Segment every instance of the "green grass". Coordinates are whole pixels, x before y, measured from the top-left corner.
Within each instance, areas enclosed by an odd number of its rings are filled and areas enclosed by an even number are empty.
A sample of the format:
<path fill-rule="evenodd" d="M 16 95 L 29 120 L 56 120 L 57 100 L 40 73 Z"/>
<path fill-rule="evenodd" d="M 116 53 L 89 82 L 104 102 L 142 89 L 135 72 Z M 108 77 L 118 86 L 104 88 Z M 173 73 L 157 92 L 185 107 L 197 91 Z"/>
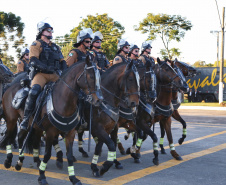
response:
<path fill-rule="evenodd" d="M 188 100 L 184 100 L 185 102 L 180 104 L 183 106 L 205 106 L 218 107 L 223 107 L 220 105 L 219 104 L 218 102 L 211 103 L 207 102 L 209 103 L 201 102 L 189 102 L 188 104 Z M 226 101 L 223 102 L 226 103 Z"/>

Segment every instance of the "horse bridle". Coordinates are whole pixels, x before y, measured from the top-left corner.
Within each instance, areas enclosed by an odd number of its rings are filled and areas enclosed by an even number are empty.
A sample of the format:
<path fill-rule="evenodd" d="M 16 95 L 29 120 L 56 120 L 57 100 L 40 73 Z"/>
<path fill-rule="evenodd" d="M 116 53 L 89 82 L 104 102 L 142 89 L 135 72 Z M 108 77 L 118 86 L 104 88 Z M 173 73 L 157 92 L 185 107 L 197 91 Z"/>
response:
<path fill-rule="evenodd" d="M 176 87 L 180 88 L 176 85 L 178 84 L 175 84 L 174 79 L 178 77 L 180 78 L 180 77 L 177 73 L 170 65 L 165 62 L 163 62 L 159 67 L 160 73 L 160 77 L 161 75 L 162 67 L 163 65 L 167 65 L 172 69 L 175 74 L 175 76 L 173 78 L 169 76 L 167 77 L 171 80 L 170 81 L 168 84 L 160 85 L 159 83 L 159 86 L 171 88 Z"/>
<path fill-rule="evenodd" d="M 100 76 L 99 71 L 96 67 L 92 61 L 92 66 L 88 67 L 87 64 L 85 66 L 83 71 L 77 79 L 77 83 L 82 76 L 83 74 L 85 77 L 85 84 L 87 85 L 89 94 L 87 96 L 86 100 L 89 102 L 93 101 L 92 100 L 92 94 L 96 93 L 96 95 L 97 95 L 99 99 L 103 99 L 102 94 L 100 88 Z M 95 73 L 95 91 L 91 91 L 90 88 L 87 78 L 86 70 L 90 70 L 88 69 L 93 69 Z M 61 78 L 60 77 L 61 82 L 62 80 L 63 82 L 71 91 L 77 95 L 80 94 L 71 87 Z"/>
<path fill-rule="evenodd" d="M 144 86 L 145 90 L 144 91 L 144 96 L 143 94 L 145 101 L 150 100 L 151 100 L 151 96 L 150 95 L 152 91 L 153 93 L 154 88 L 155 90 L 156 79 L 154 71 L 150 68 L 150 69 L 149 71 L 145 71 L 145 72 L 144 76 L 139 80 L 143 80 L 144 78 Z M 149 74 L 151 75 L 152 83 L 152 85 L 151 89 L 153 90 L 150 90 L 150 88 L 148 89 L 146 85 L 146 75 Z"/>
<path fill-rule="evenodd" d="M 127 98 L 131 95 L 138 94 L 136 95 L 140 96 L 140 81 L 138 72 L 135 66 L 133 64 L 132 69 L 136 78 L 137 83 L 138 87 L 138 91 L 137 92 L 129 93 L 128 94 L 126 79 L 125 82 L 125 87 L 124 92 L 122 98 L 119 97 L 110 91 L 106 89 L 106 88 L 101 85 L 101 88 L 105 90 L 107 92 L 121 101 L 125 103 Z M 124 74 L 127 70 L 127 68 L 129 64 L 128 63 L 125 69 Z M 123 84 L 123 80 L 122 81 L 120 86 L 121 88 Z M 123 76 L 123 78 L 124 79 L 125 76 Z"/>

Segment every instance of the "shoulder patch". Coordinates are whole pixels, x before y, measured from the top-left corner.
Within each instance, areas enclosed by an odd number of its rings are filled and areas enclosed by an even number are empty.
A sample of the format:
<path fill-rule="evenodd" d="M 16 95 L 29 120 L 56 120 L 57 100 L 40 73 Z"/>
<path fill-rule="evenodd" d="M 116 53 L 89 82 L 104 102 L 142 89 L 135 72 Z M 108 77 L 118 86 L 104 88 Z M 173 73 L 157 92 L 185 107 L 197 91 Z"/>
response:
<path fill-rule="evenodd" d="M 115 58 L 115 61 L 119 61 L 119 58 Z"/>
<path fill-rule="evenodd" d="M 18 64 L 21 64 L 21 61 L 19 61 Z"/>
<path fill-rule="evenodd" d="M 92 54 L 94 54 L 94 52 L 92 51 L 88 51 Z"/>
<path fill-rule="evenodd" d="M 33 42 L 31 46 L 36 46 L 38 44 L 35 42 Z"/>
<path fill-rule="evenodd" d="M 69 56 L 73 56 L 73 53 L 69 53 Z"/>

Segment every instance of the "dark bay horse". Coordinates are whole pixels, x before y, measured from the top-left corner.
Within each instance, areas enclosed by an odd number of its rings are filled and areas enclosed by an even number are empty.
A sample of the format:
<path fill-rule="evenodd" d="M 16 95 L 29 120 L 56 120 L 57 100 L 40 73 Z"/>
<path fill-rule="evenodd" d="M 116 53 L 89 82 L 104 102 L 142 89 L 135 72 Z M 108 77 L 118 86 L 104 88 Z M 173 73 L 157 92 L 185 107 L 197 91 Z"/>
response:
<path fill-rule="evenodd" d="M 132 61 L 131 63 L 122 63 L 114 65 L 103 74 L 101 76 L 101 86 L 104 99 L 100 107 L 93 107 L 93 113 L 91 130 L 93 138 L 96 140 L 96 146 L 94 155 L 92 160 L 91 167 L 94 176 L 97 177 L 101 176 L 108 171 L 113 164 L 114 160 L 116 160 L 116 147 L 114 141 L 108 136 L 113 132 L 117 131 L 117 124 L 119 117 L 119 110 L 118 105 L 122 100 L 128 107 L 132 108 L 136 107 L 139 103 L 139 76 Z M 107 161 L 105 161 L 99 171 L 97 164 L 101 149 L 104 143 L 108 146 L 108 154 Z M 90 116 L 90 110 L 87 108 L 85 111 L 85 118 L 87 122 L 89 122 Z"/>
<path fill-rule="evenodd" d="M 90 102 L 94 105 L 98 105 L 100 101 L 97 91 L 101 88 L 96 86 L 100 83 L 99 72 L 96 68 L 95 64 L 89 60 L 89 57 L 87 57 L 85 62 L 78 62 L 65 71 L 63 75 L 60 78 L 55 84 L 49 92 L 47 99 L 47 103 L 42 107 L 40 116 L 41 126 L 46 134 L 46 145 L 44 158 L 40 165 L 39 170 L 40 177 L 38 178 L 39 184 L 45 185 L 48 184 L 45 175 L 45 171 L 47 163 L 51 156 L 51 152 L 52 146 L 54 139 L 60 134 L 65 134 L 65 142 L 67 151 L 68 167 L 69 178 L 72 184 L 80 185 L 81 183 L 75 176 L 73 163 L 72 152 L 72 148 L 75 134 L 75 130 L 73 129 L 77 124 L 79 120 L 79 116 L 77 107 L 78 93 L 81 88 L 87 96 Z M 5 162 L 7 164 L 7 168 L 11 166 L 12 156 L 12 151 L 10 147 L 12 142 L 10 138 L 14 133 L 15 128 L 11 129 L 9 127 L 15 127 L 18 116 L 23 117 L 23 110 L 21 109 L 17 110 L 11 107 L 11 103 L 14 96 L 17 91 L 20 87 L 17 83 L 8 89 L 3 98 L 3 104 L 4 114 L 6 119 L 7 125 L 7 134 L 4 141 L 1 142 L 1 146 L 5 143 L 7 150 L 7 158 Z M 39 144 L 41 135 L 42 135 L 42 130 L 35 124 L 34 126 L 36 142 Z M 19 133 L 18 139 L 19 143 L 19 148 L 21 149 L 25 135 L 24 133 Z M 21 159 L 18 165 L 21 165 Z M 18 158 L 23 157 L 23 154 Z M 30 125 L 32 120 L 30 119 Z M 52 120 L 55 119 L 55 122 Z"/>
<path fill-rule="evenodd" d="M 187 134 L 187 128 L 186 130 L 187 125 L 183 118 L 180 115 L 178 111 L 178 109 L 180 106 L 181 102 L 178 96 L 178 89 L 176 88 L 172 88 L 172 102 L 174 109 L 172 116 L 174 119 L 178 121 L 182 124 L 183 128 L 182 136 L 178 141 L 179 144 L 182 144 Z M 183 80 L 183 82 L 186 82 L 186 79 L 183 77 L 192 77 L 196 75 L 196 69 L 189 65 L 185 63 L 181 62 L 176 59 L 174 60 L 176 61 L 170 61 L 173 66 L 174 64 L 174 67 L 178 74 L 179 73 L 183 73 L 180 75 Z M 160 143 L 159 145 L 161 149 L 161 153 L 164 154 L 166 153 L 164 148 L 163 145 L 165 132 L 163 128 L 161 131 Z"/>
<path fill-rule="evenodd" d="M 164 61 L 160 61 L 158 58 L 158 63 L 155 67 L 155 72 L 157 80 L 157 99 L 154 104 L 153 106 L 149 105 L 144 102 L 143 105 L 147 105 L 145 106 L 139 106 L 142 104 L 139 104 L 137 117 L 136 118 L 136 124 L 143 130 L 145 134 L 150 135 L 151 127 L 154 123 L 159 122 L 160 122 L 160 127 L 164 129 L 166 131 L 171 151 L 172 156 L 178 160 L 181 160 L 181 158 L 177 153 L 174 146 L 173 141 L 173 139 L 171 131 L 171 116 L 173 112 L 173 107 L 171 103 L 172 92 L 172 88 L 174 87 L 181 88 L 183 87 L 183 83 L 181 79 L 178 75 L 176 71 L 168 64 Z M 156 142 L 153 146 L 156 151 L 158 148 L 158 146 Z M 153 118 L 152 113 L 153 108 L 155 113 Z"/>

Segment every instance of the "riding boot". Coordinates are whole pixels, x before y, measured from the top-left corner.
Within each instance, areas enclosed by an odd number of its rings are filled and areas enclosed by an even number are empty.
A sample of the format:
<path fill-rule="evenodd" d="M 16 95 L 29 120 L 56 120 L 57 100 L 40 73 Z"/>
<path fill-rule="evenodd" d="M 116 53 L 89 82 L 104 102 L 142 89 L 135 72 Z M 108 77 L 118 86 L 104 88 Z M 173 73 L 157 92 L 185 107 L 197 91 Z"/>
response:
<path fill-rule="evenodd" d="M 29 119 L 35 106 L 36 100 L 38 96 L 41 91 L 41 86 L 37 84 L 35 84 L 35 86 L 34 84 L 29 92 L 28 97 L 25 104 L 24 115 L 22 123 L 21 121 L 20 129 L 23 130 L 27 131 L 28 127 Z"/>

